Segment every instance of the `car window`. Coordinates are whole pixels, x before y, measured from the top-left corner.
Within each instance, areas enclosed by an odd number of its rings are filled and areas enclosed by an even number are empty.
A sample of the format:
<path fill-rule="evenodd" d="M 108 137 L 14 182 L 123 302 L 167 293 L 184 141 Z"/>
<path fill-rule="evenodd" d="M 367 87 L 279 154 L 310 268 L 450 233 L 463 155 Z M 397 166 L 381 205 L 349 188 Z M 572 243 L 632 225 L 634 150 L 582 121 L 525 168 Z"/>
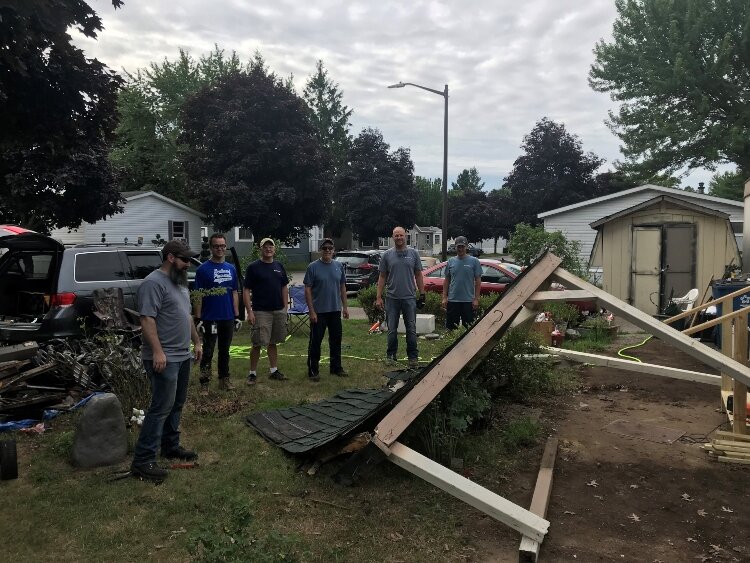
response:
<path fill-rule="evenodd" d="M 338 255 L 335 259 L 340 262 L 344 264 L 348 267 L 357 267 L 363 263 L 367 262 L 367 257 L 360 255 Z"/>
<path fill-rule="evenodd" d="M 160 267 L 162 262 L 160 253 L 158 251 L 148 252 L 141 251 L 137 252 L 125 252 L 129 264 L 131 277 L 137 279 L 143 279 L 149 274 Z"/>
<path fill-rule="evenodd" d="M 124 280 L 127 277 L 117 251 L 103 251 L 101 252 L 95 252 L 79 253 L 75 255 L 74 278 L 75 282 L 100 282 Z"/>
<path fill-rule="evenodd" d="M 482 272 L 481 281 L 488 283 L 507 284 L 511 282 L 512 278 L 503 272 L 491 266 L 487 265 L 482 265 Z"/>
<path fill-rule="evenodd" d="M 14 273 L 19 275 L 26 279 L 47 279 L 50 275 L 50 270 L 53 260 L 53 253 L 40 253 L 22 252 L 10 258 L 5 271 L 9 273 Z"/>
<path fill-rule="evenodd" d="M 509 270 L 513 273 L 517 275 L 520 275 L 522 271 L 521 267 L 515 264 L 508 263 L 504 263 L 504 267 Z"/>
<path fill-rule="evenodd" d="M 445 267 L 443 266 L 438 268 L 426 275 L 426 277 L 431 278 L 444 278 L 445 276 Z"/>

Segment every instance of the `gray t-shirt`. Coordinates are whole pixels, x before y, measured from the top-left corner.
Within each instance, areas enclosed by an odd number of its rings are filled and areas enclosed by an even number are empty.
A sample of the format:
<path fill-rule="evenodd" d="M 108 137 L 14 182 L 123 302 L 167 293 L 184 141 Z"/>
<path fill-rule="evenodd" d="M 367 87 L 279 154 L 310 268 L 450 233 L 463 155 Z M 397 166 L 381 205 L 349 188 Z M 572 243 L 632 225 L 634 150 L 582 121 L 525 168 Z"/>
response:
<path fill-rule="evenodd" d="M 155 318 L 158 338 L 166 356 L 167 362 L 180 362 L 191 358 L 190 346 L 191 338 L 191 309 L 188 289 L 172 282 L 168 275 L 160 270 L 155 270 L 144 279 L 137 292 L 139 311 L 140 315 Z M 153 360 L 153 350 L 144 337 L 142 345 L 141 357 L 145 360 Z"/>
<path fill-rule="evenodd" d="M 416 294 L 415 272 L 422 271 L 421 259 L 417 251 L 411 248 L 401 251 L 391 248 L 384 253 L 379 266 L 380 272 L 387 274 L 387 281 L 386 285 L 387 289 L 386 297 L 396 299 L 402 299 L 415 298 Z"/>
<path fill-rule="evenodd" d="M 448 300 L 454 302 L 472 302 L 475 296 L 475 280 L 482 277 L 482 268 L 478 259 L 468 255 L 461 258 L 456 256 L 449 259 L 446 268 L 446 277 L 449 277 Z"/>
<path fill-rule="evenodd" d="M 344 265 L 340 262 L 334 260 L 329 263 L 325 263 L 321 260 L 316 260 L 307 266 L 303 282 L 305 286 L 311 288 L 314 308 L 316 313 L 325 313 L 341 311 L 342 307 L 341 294 L 341 286 L 346 283 Z"/>

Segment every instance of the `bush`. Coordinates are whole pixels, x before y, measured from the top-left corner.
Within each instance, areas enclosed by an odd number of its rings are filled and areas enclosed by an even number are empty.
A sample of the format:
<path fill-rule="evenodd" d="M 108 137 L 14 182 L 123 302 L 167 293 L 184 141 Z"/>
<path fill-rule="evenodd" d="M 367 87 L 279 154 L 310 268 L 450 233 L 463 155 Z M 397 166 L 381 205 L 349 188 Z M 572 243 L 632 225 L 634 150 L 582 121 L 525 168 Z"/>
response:
<path fill-rule="evenodd" d="M 360 305 L 363 309 L 370 323 L 381 322 L 385 319 L 385 314 L 384 309 L 379 309 L 375 307 L 375 302 L 377 294 L 377 288 L 374 284 L 370 286 L 359 290 L 357 294 L 357 299 Z"/>
<path fill-rule="evenodd" d="M 528 267 L 543 251 L 548 250 L 555 254 L 562 260 L 561 266 L 570 272 L 584 279 L 588 278 L 587 266 L 580 260 L 580 243 L 576 241 L 569 241 L 560 231 L 552 232 L 546 232 L 542 226 L 534 227 L 524 223 L 518 223 L 511 237 L 507 249 L 518 263 Z"/>
<path fill-rule="evenodd" d="M 563 302 L 553 302 L 555 301 L 544 304 L 544 311 L 549 312 L 551 315 L 553 320 L 556 324 L 563 323 L 567 323 L 571 327 L 576 325 L 580 317 L 580 312 L 578 308 L 573 305 Z"/>

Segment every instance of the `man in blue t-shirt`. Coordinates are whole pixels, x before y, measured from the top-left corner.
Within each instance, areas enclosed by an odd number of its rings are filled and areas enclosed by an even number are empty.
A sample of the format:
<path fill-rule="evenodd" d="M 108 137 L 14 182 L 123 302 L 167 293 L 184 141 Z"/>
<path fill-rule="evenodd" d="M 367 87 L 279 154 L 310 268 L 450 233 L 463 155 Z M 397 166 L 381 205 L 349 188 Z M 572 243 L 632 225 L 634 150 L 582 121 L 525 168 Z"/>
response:
<path fill-rule="evenodd" d="M 208 395 L 208 388 L 211 377 L 211 369 L 214 349 L 218 338 L 218 367 L 219 389 L 224 390 L 235 389 L 230 380 L 229 361 L 229 349 L 231 345 L 234 331 L 241 327 L 239 316 L 239 284 L 237 272 L 234 266 L 225 261 L 226 247 L 225 237 L 220 233 L 213 233 L 209 240 L 211 257 L 197 269 L 194 286 L 195 290 L 206 290 L 207 294 L 195 301 L 194 314 L 198 322 L 197 327 L 203 338 L 204 351 L 200 366 L 200 375 L 201 395 Z"/>
<path fill-rule="evenodd" d="M 308 265 L 304 276 L 305 296 L 311 323 L 310 337 L 308 351 L 308 375 L 311 381 L 319 381 L 319 365 L 321 353 L 321 345 L 327 327 L 329 336 L 330 373 L 342 377 L 348 375 L 342 366 L 341 354 L 342 326 L 341 318 L 342 312 L 345 319 L 349 318 L 347 302 L 345 270 L 343 263 L 333 260 L 334 244 L 331 238 L 325 238 L 320 245 L 321 258 Z"/>
<path fill-rule="evenodd" d="M 455 329 L 461 321 L 464 327 L 468 327 L 473 322 L 475 312 L 478 308 L 481 285 L 481 277 L 482 271 L 480 262 L 477 258 L 467 255 L 467 238 L 459 235 L 455 240 L 456 256 L 449 259 L 447 264 L 442 296 L 442 306 L 446 311 L 446 329 Z"/>
<path fill-rule="evenodd" d="M 247 268 L 244 283 L 243 299 L 247 312 L 247 319 L 252 328 L 251 337 L 252 347 L 250 357 L 250 370 L 247 381 L 248 386 L 255 384 L 257 379 L 257 367 L 262 347 L 267 347 L 270 369 L 270 379 L 282 381 L 287 379 L 277 366 L 277 344 L 284 342 L 287 334 L 287 311 L 289 299 L 288 286 L 289 280 L 283 265 L 274 259 L 275 251 L 275 244 L 272 238 L 263 238 L 260 244 L 260 259 L 253 262 Z"/>

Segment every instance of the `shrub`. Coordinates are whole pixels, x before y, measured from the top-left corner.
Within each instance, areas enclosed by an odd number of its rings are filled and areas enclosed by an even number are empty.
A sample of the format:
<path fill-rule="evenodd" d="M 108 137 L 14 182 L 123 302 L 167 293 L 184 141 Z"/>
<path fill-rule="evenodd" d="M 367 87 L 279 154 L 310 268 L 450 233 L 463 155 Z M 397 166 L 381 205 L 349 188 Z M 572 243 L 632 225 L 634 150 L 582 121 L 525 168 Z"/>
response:
<path fill-rule="evenodd" d="M 377 294 L 377 287 L 374 285 L 358 290 L 357 297 L 360 305 L 363 309 L 370 323 L 381 322 L 385 319 L 385 314 L 384 309 L 379 309 L 375 307 L 375 302 Z"/>
<path fill-rule="evenodd" d="M 587 267 L 580 258 L 580 243 L 576 241 L 569 241 L 560 231 L 552 232 L 546 232 L 542 226 L 534 227 L 524 223 L 518 223 L 511 237 L 507 250 L 521 265 L 529 266 L 546 248 L 562 259 L 561 267 L 584 279 L 588 277 Z"/>
<path fill-rule="evenodd" d="M 538 423 L 528 417 L 522 417 L 517 419 L 512 420 L 503 428 L 501 440 L 506 451 L 511 452 L 515 452 L 521 448 L 533 446 L 536 442 L 540 429 Z"/>
<path fill-rule="evenodd" d="M 578 308 L 573 305 L 563 302 L 549 302 L 544 305 L 544 311 L 551 313 L 554 323 L 567 323 L 571 326 L 575 326 L 579 320 L 580 312 Z"/>

